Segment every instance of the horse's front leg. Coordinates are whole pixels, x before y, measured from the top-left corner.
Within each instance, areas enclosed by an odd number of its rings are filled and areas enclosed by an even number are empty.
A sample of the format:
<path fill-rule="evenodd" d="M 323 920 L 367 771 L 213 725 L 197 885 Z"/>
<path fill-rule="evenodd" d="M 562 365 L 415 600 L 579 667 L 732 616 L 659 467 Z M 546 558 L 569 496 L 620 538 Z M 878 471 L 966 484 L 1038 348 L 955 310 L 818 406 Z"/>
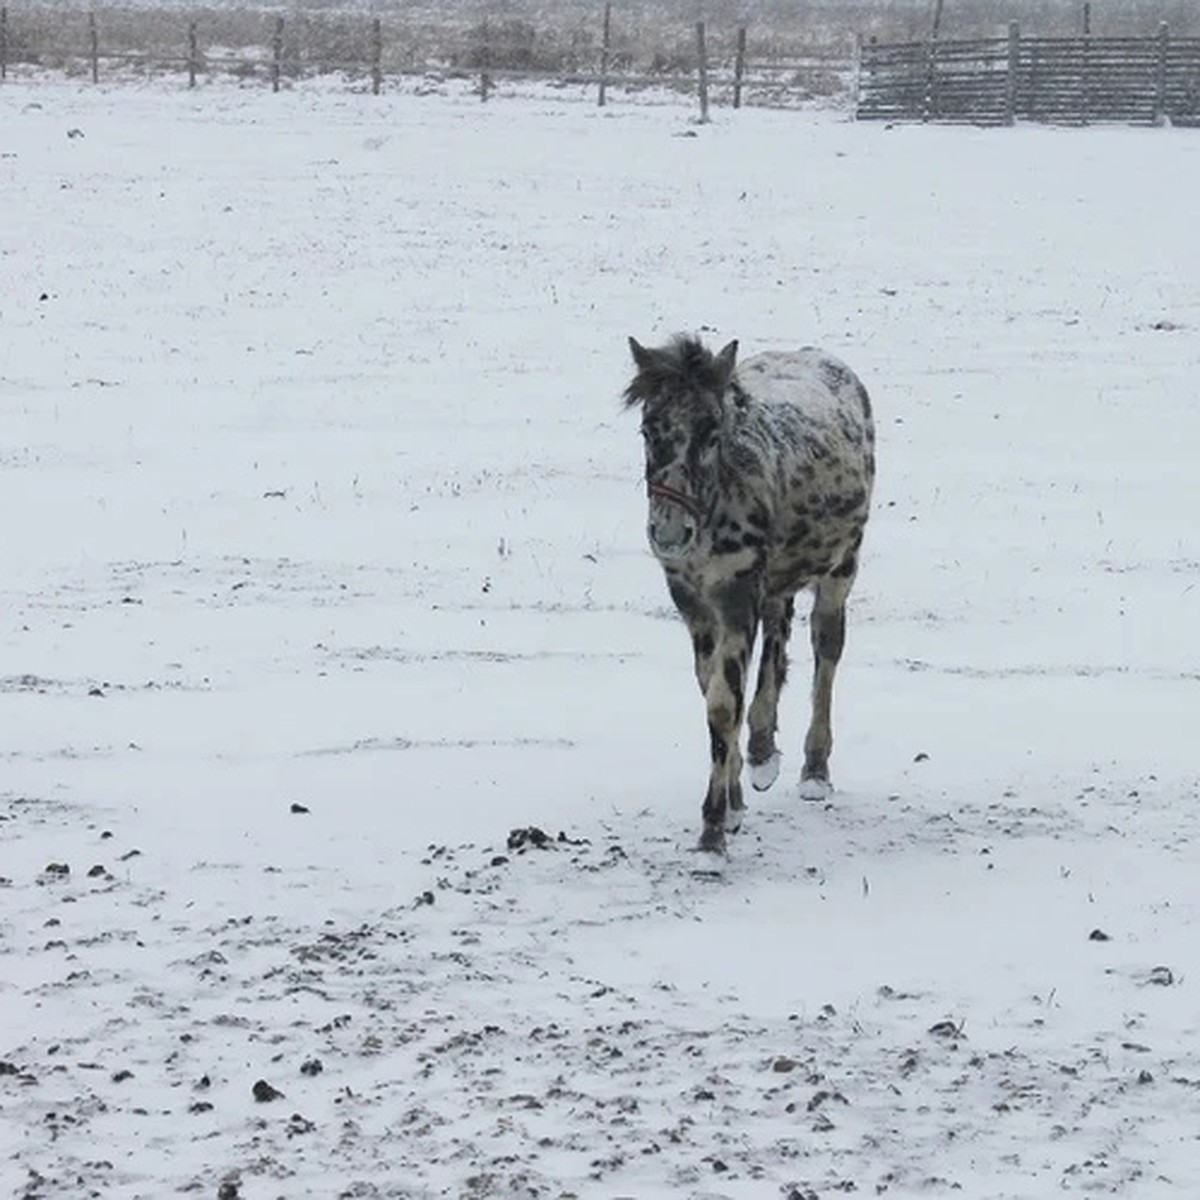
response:
<path fill-rule="evenodd" d="M 736 830 L 741 824 L 744 806 L 741 784 L 742 759 L 739 744 L 743 712 L 746 674 L 757 624 L 756 617 L 743 612 L 734 621 L 723 613 L 717 627 L 710 669 L 704 691 L 710 740 L 711 765 L 709 785 L 702 808 L 703 827 L 699 845 L 701 850 L 721 853 L 725 848 L 725 834 Z"/>
<path fill-rule="evenodd" d="M 791 596 L 771 598 L 765 602 L 762 615 L 762 635 L 763 641 L 757 687 L 748 713 L 749 735 L 749 756 L 751 780 L 756 790 L 765 791 L 776 781 L 780 767 L 780 755 L 776 743 L 777 715 L 780 695 L 787 675 L 787 649 L 794 609 L 794 601 Z"/>

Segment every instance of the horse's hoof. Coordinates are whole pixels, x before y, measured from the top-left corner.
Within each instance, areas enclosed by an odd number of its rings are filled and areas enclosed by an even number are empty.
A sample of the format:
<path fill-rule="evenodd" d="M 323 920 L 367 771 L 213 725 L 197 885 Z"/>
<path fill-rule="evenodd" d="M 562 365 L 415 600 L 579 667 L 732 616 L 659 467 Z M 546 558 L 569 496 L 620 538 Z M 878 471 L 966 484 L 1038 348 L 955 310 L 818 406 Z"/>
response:
<path fill-rule="evenodd" d="M 831 782 L 827 778 L 814 777 L 802 778 L 799 787 L 800 797 L 805 800 L 820 801 L 827 799 L 832 793 L 833 789 Z"/>
<path fill-rule="evenodd" d="M 781 753 L 775 750 L 763 763 L 750 763 L 750 777 L 753 788 L 757 791 L 766 791 L 775 783 L 780 772 L 781 760 Z"/>
<path fill-rule="evenodd" d="M 716 827 L 705 827 L 696 848 L 697 852 L 716 855 L 724 858 L 727 854 L 727 848 L 724 829 Z"/>

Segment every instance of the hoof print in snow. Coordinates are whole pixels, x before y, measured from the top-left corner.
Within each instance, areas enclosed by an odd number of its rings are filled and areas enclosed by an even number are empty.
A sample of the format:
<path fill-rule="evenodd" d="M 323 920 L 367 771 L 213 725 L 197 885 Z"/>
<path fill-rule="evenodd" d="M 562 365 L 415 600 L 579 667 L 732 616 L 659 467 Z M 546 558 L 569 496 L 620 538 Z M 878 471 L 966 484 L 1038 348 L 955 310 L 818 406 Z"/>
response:
<path fill-rule="evenodd" d="M 50 862 L 43 870 L 42 875 L 50 879 L 67 877 L 70 873 L 70 869 L 69 864 L 60 862 Z"/>
<path fill-rule="evenodd" d="M 283 1098 L 283 1093 L 264 1080 L 258 1080 L 253 1084 L 252 1092 L 254 1100 L 260 1103 L 268 1103 Z"/>
<path fill-rule="evenodd" d="M 489 865 L 494 868 L 506 865 L 510 861 L 507 856 L 501 855 L 497 855 L 492 857 Z"/>
<path fill-rule="evenodd" d="M 413 907 L 418 908 L 426 906 L 432 906 L 435 902 L 435 896 L 433 892 L 427 890 L 418 895 L 414 901 Z"/>
<path fill-rule="evenodd" d="M 1162 986 L 1166 987 L 1171 986 L 1176 982 L 1175 977 L 1171 969 L 1165 966 L 1157 966 L 1150 971 L 1147 976 L 1145 982 L 1150 985 Z"/>
<path fill-rule="evenodd" d="M 316 1128 L 315 1123 L 298 1113 L 293 1113 L 288 1120 L 286 1127 L 286 1135 L 289 1139 L 301 1135 L 313 1132 Z"/>
<path fill-rule="evenodd" d="M 237 1179 L 225 1179 L 219 1186 L 217 1193 L 217 1200 L 241 1200 L 240 1183 Z"/>
<path fill-rule="evenodd" d="M 1106 942 L 1111 940 L 1111 936 L 1104 931 L 1098 928 L 1094 928 L 1088 935 L 1088 940 L 1095 942 Z"/>
<path fill-rule="evenodd" d="M 102 864 L 97 864 L 92 866 L 87 873 L 89 878 L 94 878 L 103 877 L 108 874 L 107 870 Z"/>
<path fill-rule="evenodd" d="M 303 1076 L 314 1077 L 322 1073 L 324 1069 L 323 1064 L 319 1059 L 313 1058 L 301 1063 L 300 1072 Z"/>
<path fill-rule="evenodd" d="M 916 754 L 913 759 L 913 763 L 921 763 L 929 761 L 930 756 L 927 752 L 921 751 Z"/>
<path fill-rule="evenodd" d="M 799 1065 L 795 1059 L 785 1056 L 780 1056 L 773 1061 L 771 1069 L 776 1073 L 789 1073 L 795 1070 Z"/>
<path fill-rule="evenodd" d="M 928 1034 L 941 1039 L 956 1041 L 965 1037 L 962 1024 L 947 1019 L 937 1022 L 928 1029 Z"/>
<path fill-rule="evenodd" d="M 111 1076 L 112 1083 L 122 1083 L 134 1078 L 133 1072 L 127 1069 L 120 1069 Z"/>
<path fill-rule="evenodd" d="M 214 1106 L 211 1102 L 205 1101 L 196 1101 L 188 1106 L 188 1113 L 194 1115 L 201 1115 L 208 1112 L 213 1111 Z"/>
<path fill-rule="evenodd" d="M 294 815 L 308 814 L 311 810 L 303 804 L 293 802 L 290 807 L 290 813 Z"/>
<path fill-rule="evenodd" d="M 507 847 L 510 851 L 521 852 L 529 848 L 538 849 L 544 849 L 551 845 L 552 839 L 540 828 L 533 826 L 514 829 L 508 834 Z"/>

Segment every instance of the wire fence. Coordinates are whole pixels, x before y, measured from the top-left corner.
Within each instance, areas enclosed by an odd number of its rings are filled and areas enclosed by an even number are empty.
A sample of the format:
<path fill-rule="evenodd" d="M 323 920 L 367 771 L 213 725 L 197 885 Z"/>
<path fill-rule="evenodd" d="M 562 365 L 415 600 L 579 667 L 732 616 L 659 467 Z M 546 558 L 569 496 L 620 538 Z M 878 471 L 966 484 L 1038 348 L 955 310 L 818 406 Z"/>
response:
<path fill-rule="evenodd" d="M 711 104 L 789 106 L 847 98 L 854 83 L 854 42 L 841 39 L 798 53 L 745 25 L 715 28 L 703 21 L 660 30 L 650 39 L 637 27 L 624 28 L 611 3 L 606 3 L 595 20 L 568 30 L 542 28 L 521 18 L 491 18 L 434 29 L 389 17 L 317 11 L 282 14 L 251 10 L 145 10 L 0 7 L 0 82 L 50 70 L 96 82 L 134 75 L 175 75 L 192 88 L 223 75 L 281 90 L 307 77 L 339 75 L 351 85 L 378 95 L 400 77 L 431 76 L 471 80 L 481 100 L 488 101 L 505 81 L 531 80 L 593 89 L 597 104 L 606 105 L 614 96 L 660 87 L 695 96 L 703 121 Z"/>

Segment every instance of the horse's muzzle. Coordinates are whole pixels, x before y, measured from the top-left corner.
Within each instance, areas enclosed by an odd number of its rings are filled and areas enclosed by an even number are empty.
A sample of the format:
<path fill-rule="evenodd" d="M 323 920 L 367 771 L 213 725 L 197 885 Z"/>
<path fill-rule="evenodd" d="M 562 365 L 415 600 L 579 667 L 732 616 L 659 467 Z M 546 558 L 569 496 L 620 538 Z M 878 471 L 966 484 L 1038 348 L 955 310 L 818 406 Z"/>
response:
<path fill-rule="evenodd" d="M 648 539 L 655 554 L 662 558 L 676 558 L 688 553 L 696 539 L 697 526 L 690 514 L 676 507 L 652 503 L 647 529 Z"/>

